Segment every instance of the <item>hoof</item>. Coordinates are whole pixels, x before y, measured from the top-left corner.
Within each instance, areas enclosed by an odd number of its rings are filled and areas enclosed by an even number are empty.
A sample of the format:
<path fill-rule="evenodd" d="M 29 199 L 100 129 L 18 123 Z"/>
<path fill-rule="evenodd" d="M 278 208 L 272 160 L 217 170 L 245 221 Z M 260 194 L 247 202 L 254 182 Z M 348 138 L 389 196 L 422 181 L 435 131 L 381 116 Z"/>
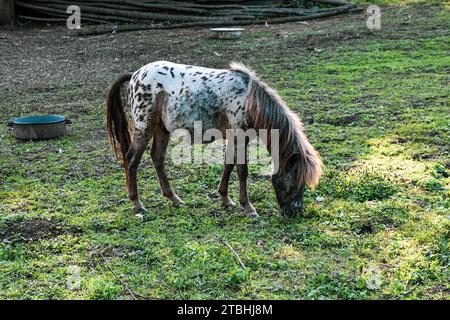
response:
<path fill-rule="evenodd" d="M 249 209 L 245 211 L 245 215 L 251 218 L 259 218 L 259 214 L 257 212 L 254 208 L 250 208 L 252 209 Z"/>
<path fill-rule="evenodd" d="M 175 196 L 172 200 L 171 198 L 173 206 L 178 207 L 179 207 L 185 204 L 178 196 Z"/>
<path fill-rule="evenodd" d="M 134 210 L 134 214 L 137 215 L 142 215 L 142 216 L 148 213 L 148 211 L 143 207 L 139 207 L 141 208 L 135 208 Z"/>
<path fill-rule="evenodd" d="M 236 206 L 236 203 L 232 200 L 229 198 L 227 199 L 223 199 L 222 202 L 222 206 L 225 208 L 231 208 Z"/>
<path fill-rule="evenodd" d="M 144 215 L 140 214 L 135 214 L 135 217 L 141 221 L 144 221 Z"/>
<path fill-rule="evenodd" d="M 253 219 L 256 219 L 260 217 L 258 213 L 256 212 L 252 212 L 254 213 L 247 214 L 247 216 Z"/>

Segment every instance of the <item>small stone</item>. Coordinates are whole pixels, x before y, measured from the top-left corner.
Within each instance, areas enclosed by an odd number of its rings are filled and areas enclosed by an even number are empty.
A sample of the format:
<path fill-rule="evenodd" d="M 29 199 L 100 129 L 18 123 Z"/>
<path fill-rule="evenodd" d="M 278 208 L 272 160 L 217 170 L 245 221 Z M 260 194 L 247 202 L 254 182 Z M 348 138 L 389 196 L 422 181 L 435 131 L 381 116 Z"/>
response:
<path fill-rule="evenodd" d="M 316 199 L 317 202 L 322 202 L 326 199 L 322 196 L 317 196 Z"/>

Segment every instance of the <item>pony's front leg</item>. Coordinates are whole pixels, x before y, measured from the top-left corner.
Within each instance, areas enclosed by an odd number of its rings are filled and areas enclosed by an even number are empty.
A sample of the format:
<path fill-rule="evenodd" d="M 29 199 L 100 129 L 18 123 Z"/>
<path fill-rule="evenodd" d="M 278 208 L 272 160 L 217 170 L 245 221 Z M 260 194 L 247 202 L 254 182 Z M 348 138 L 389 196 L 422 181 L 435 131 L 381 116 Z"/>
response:
<path fill-rule="evenodd" d="M 138 214 L 143 214 L 147 212 L 139 198 L 138 190 L 137 185 L 137 170 L 143 154 L 151 137 L 149 134 L 144 133 L 140 133 L 136 130 L 133 136 L 133 139 L 128 151 L 127 152 L 128 167 L 127 176 L 128 176 L 127 183 L 128 195 L 133 204 L 135 213 Z"/>
<path fill-rule="evenodd" d="M 167 197 L 171 200 L 174 206 L 180 206 L 183 202 L 172 190 L 165 172 L 165 164 L 164 166 L 165 159 L 165 155 L 169 140 L 170 137 L 169 134 L 160 129 L 154 133 L 153 143 L 151 151 L 151 155 L 161 188 L 162 194 Z"/>
<path fill-rule="evenodd" d="M 233 144 L 228 143 L 226 149 L 225 158 L 224 169 L 218 191 L 221 196 L 223 206 L 228 207 L 236 206 L 235 204 L 229 196 L 228 192 L 229 180 L 235 164 L 234 155 Z M 230 162 L 230 158 L 232 159 Z"/>
<path fill-rule="evenodd" d="M 247 141 L 244 146 L 237 147 L 237 152 L 244 152 L 243 157 L 244 155 L 244 163 L 240 164 L 238 155 L 236 156 L 237 166 L 237 172 L 239 180 L 240 189 L 239 194 L 239 200 L 240 204 L 244 207 L 245 213 L 247 215 L 255 218 L 259 216 L 256 210 L 251 203 L 249 199 L 247 188 L 248 169 L 247 148 Z"/>

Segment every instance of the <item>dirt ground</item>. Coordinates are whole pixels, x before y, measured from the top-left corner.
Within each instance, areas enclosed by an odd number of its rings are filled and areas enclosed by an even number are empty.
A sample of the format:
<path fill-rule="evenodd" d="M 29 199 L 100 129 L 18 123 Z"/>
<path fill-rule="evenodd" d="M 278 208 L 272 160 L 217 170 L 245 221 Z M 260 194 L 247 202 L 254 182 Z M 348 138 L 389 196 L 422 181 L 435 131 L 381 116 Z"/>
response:
<path fill-rule="evenodd" d="M 0 70 L 1 78 L 0 87 L 3 96 L 12 91 L 21 90 L 25 93 L 40 92 L 50 92 L 61 86 L 70 86 L 75 87 L 90 86 L 90 90 L 82 93 L 82 99 L 89 95 L 93 98 L 104 95 L 111 81 L 121 72 L 125 70 L 132 71 L 152 61 L 165 60 L 180 63 L 220 68 L 226 67 L 230 61 L 246 62 L 247 60 L 266 59 L 276 52 L 282 55 L 288 55 L 295 51 L 305 55 L 306 60 L 310 52 L 336 47 L 343 43 L 350 44 L 363 38 L 377 37 L 376 32 L 368 30 L 365 26 L 367 16 L 364 11 L 358 13 L 346 14 L 326 19 L 266 26 L 262 25 L 245 27 L 243 43 L 246 37 L 252 37 L 256 34 L 264 36 L 259 40 L 276 44 L 269 50 L 266 46 L 263 51 L 258 47 L 234 45 L 232 40 L 226 40 L 216 46 L 219 51 L 210 51 L 202 44 L 210 38 L 210 33 L 207 28 L 197 28 L 132 32 L 85 37 L 79 37 L 62 25 L 47 26 L 41 23 L 26 23 L 14 28 L 0 28 L 1 59 Z M 417 15 L 423 18 L 432 18 L 434 13 L 417 8 L 410 8 L 406 11 L 398 8 L 384 7 L 382 12 L 396 17 Z M 389 29 L 400 31 L 387 36 L 391 39 L 405 38 L 401 31 L 408 29 L 412 31 L 410 25 L 403 22 L 383 26 L 384 30 Z M 308 33 L 300 41 L 286 44 L 282 40 L 293 34 Z M 423 31 L 418 30 L 416 34 L 409 32 L 409 38 L 423 37 Z M 348 28 L 335 32 L 335 26 L 345 24 Z M 93 28 L 93 25 L 86 25 L 82 28 Z M 72 95 L 73 101 L 80 97 Z M 51 95 L 46 98 L 52 99 Z"/>
<path fill-rule="evenodd" d="M 13 86 L 20 89 L 50 91 L 59 86 L 67 84 L 75 85 L 91 85 L 94 89 L 91 94 L 101 93 L 95 90 L 100 87 L 106 89 L 113 78 L 123 70 L 134 70 L 147 63 L 159 60 L 221 68 L 226 67 L 230 61 L 245 61 L 250 57 L 266 57 L 274 52 L 262 52 L 253 47 L 244 48 L 235 46 L 232 40 L 224 40 L 219 52 L 204 52 L 202 45 L 211 35 L 207 28 L 197 28 L 132 32 L 85 37 L 79 37 L 62 26 L 47 26 L 43 24 L 33 24 L 27 23 L 17 28 L 0 28 L 1 60 L 0 71 L 2 75 L 0 88 L 7 91 Z M 292 44 L 286 47 L 281 42 L 272 50 L 279 52 L 294 50 L 304 51 L 305 55 L 311 50 L 336 46 L 343 42 L 348 43 L 374 34 L 364 27 L 366 14 L 362 12 L 332 17 L 327 19 L 285 24 L 247 26 L 244 35 L 244 40 L 256 33 L 267 33 L 271 40 L 287 38 L 292 33 L 298 33 L 314 30 L 319 34 L 306 36 L 301 42 Z M 333 32 L 333 26 L 344 22 L 355 27 L 340 33 Z M 91 24 L 82 28 L 94 28 Z M 427 16 L 426 11 L 419 14 Z M 395 9 L 385 8 L 386 11 Z M 394 28 L 399 26 L 388 26 Z"/>

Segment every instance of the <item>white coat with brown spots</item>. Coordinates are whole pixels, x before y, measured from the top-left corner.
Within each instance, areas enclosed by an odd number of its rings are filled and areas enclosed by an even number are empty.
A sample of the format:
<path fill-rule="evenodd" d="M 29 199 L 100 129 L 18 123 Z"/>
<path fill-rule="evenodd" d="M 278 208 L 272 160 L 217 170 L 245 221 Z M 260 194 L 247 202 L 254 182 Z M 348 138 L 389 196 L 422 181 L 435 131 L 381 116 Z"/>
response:
<path fill-rule="evenodd" d="M 128 192 L 137 212 L 145 210 L 138 196 L 136 181 L 136 171 L 146 144 L 153 138 L 151 153 L 163 195 L 167 196 L 177 207 L 183 201 L 172 191 L 164 169 L 165 153 L 169 141 L 170 133 L 178 129 L 185 129 L 192 134 L 194 130 L 194 123 L 201 122 L 202 134 L 209 129 L 219 129 L 225 138 L 227 129 L 241 129 L 246 126 L 247 118 L 245 106 L 252 74 L 243 66 L 234 63 L 231 69 L 214 69 L 196 66 L 178 64 L 165 61 L 158 61 L 143 66 L 131 75 L 128 91 L 128 102 L 135 127 L 131 145 L 126 156 L 129 162 L 128 179 Z M 243 181 L 240 196 L 240 201 L 248 215 L 257 216 L 256 211 L 248 199 L 246 186 L 247 168 L 246 164 L 237 166 L 239 178 Z M 234 205 L 228 194 L 228 183 L 234 164 L 225 163 L 225 168 L 219 188 L 223 204 L 227 206 Z"/>
<path fill-rule="evenodd" d="M 194 128 L 194 122 L 201 121 L 203 130 L 214 128 L 221 130 L 230 128 L 235 129 L 243 127 L 246 121 L 245 106 L 249 77 L 241 72 L 223 69 L 213 69 L 202 67 L 178 64 L 165 61 L 158 61 L 145 65 L 134 73 L 129 84 L 129 103 L 136 129 L 144 132 L 149 124 L 149 118 L 157 95 L 161 92 L 165 92 L 165 102 L 162 107 L 161 118 L 165 128 L 169 133 L 181 128 L 192 132 Z"/>

